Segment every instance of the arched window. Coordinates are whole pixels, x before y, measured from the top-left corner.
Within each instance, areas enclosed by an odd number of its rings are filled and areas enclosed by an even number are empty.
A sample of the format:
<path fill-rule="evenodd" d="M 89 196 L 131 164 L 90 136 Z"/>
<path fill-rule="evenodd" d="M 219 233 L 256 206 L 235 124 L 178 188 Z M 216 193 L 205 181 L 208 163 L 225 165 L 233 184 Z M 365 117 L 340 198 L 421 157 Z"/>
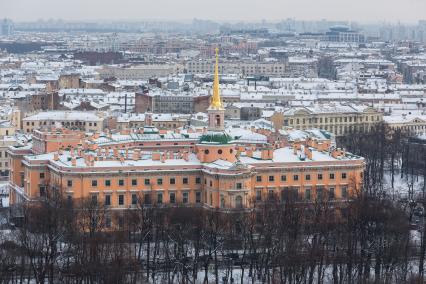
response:
<path fill-rule="evenodd" d="M 220 126 L 221 124 L 221 120 L 220 115 L 216 115 L 216 126 Z"/>
<path fill-rule="evenodd" d="M 241 196 L 239 195 L 235 197 L 235 207 L 238 208 L 242 208 L 243 206 L 243 201 Z"/>

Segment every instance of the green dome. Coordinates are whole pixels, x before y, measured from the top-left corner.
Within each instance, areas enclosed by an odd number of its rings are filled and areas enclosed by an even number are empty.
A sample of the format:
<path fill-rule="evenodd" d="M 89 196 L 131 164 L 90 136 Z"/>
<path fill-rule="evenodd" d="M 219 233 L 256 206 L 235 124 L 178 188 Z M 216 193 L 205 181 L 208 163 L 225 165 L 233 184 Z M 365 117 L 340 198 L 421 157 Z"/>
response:
<path fill-rule="evenodd" d="M 143 131 L 144 134 L 158 134 L 159 132 L 157 128 L 153 126 L 144 126 Z"/>
<path fill-rule="evenodd" d="M 233 140 L 231 136 L 224 132 L 209 132 L 201 136 L 200 141 L 200 143 L 209 144 L 207 143 L 218 144 L 227 144 L 231 142 Z"/>

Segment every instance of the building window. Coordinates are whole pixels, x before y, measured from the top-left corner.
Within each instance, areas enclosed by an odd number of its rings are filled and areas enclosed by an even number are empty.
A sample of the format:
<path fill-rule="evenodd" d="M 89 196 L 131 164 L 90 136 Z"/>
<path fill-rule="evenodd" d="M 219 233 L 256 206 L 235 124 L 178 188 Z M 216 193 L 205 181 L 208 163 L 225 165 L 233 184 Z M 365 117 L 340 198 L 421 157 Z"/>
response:
<path fill-rule="evenodd" d="M 242 189 L 242 183 L 236 183 L 236 188 L 238 189 Z"/>
<path fill-rule="evenodd" d="M 329 176 L 330 179 L 334 180 L 335 176 L 334 173 L 330 173 Z"/>
<path fill-rule="evenodd" d="M 341 189 L 341 196 L 343 199 L 347 199 L 348 195 L 348 191 L 346 186 L 343 186 Z"/>
<path fill-rule="evenodd" d="M 201 203 L 201 192 L 197 191 L 196 194 L 196 203 Z"/>
<path fill-rule="evenodd" d="M 105 219 L 105 224 L 106 228 L 111 228 L 112 224 L 112 221 L 110 216 L 108 214 Z"/>
<path fill-rule="evenodd" d="M 196 184 L 200 184 L 201 183 L 201 179 L 202 178 L 198 177 L 196 179 Z"/>
<path fill-rule="evenodd" d="M 144 196 L 144 204 L 146 205 L 150 205 L 151 203 L 151 194 L 149 193 L 145 193 Z"/>
<path fill-rule="evenodd" d="M 72 187 L 73 183 L 72 180 L 67 180 L 67 185 L 68 187 Z"/>
<path fill-rule="evenodd" d="M 137 179 L 132 179 L 132 186 L 137 186 Z"/>
<path fill-rule="evenodd" d="M 157 184 L 160 185 L 164 184 L 163 183 L 163 179 L 162 178 L 158 178 L 157 180 Z"/>
<path fill-rule="evenodd" d="M 184 204 L 188 203 L 189 197 L 189 193 L 187 192 L 183 192 L 182 197 L 182 201 Z"/>
<path fill-rule="evenodd" d="M 336 199 L 335 198 L 335 190 L 332 186 L 330 189 L 329 187 L 328 196 L 330 200 Z"/>
<path fill-rule="evenodd" d="M 286 180 L 286 175 L 281 175 L 281 181 L 285 182 Z"/>
<path fill-rule="evenodd" d="M 261 201 L 262 199 L 261 192 L 262 191 L 258 190 L 256 192 L 256 199 L 257 201 Z"/>
<path fill-rule="evenodd" d="M 158 193 L 157 196 L 157 202 L 158 204 L 162 204 L 163 202 L 163 194 L 162 193 Z"/>
<path fill-rule="evenodd" d="M 125 195 L 122 194 L 118 195 L 118 204 L 119 206 L 123 206 L 124 204 L 124 196 Z"/>
<path fill-rule="evenodd" d="M 97 196 L 98 198 L 97 194 L 92 194 L 91 197 L 91 201 L 92 205 L 97 205 Z"/>
<path fill-rule="evenodd" d="M 274 200 L 275 194 L 274 190 L 269 190 L 268 193 L 268 200 Z"/>
<path fill-rule="evenodd" d="M 110 206 L 111 204 L 111 195 L 106 195 L 105 198 L 105 206 Z"/>
<path fill-rule="evenodd" d="M 346 179 L 347 178 L 347 174 L 346 173 L 342 173 L 341 176 L 342 179 Z"/>
<path fill-rule="evenodd" d="M 269 181 L 272 182 L 274 181 L 274 176 L 269 176 Z"/>
<path fill-rule="evenodd" d="M 308 174 L 305 176 L 305 180 L 310 181 L 311 179 L 310 174 Z"/>
<path fill-rule="evenodd" d="M 124 186 L 124 180 L 123 179 L 119 179 L 118 183 L 120 187 L 121 186 Z"/>
<path fill-rule="evenodd" d="M 137 194 L 132 194 L 131 197 L 131 203 L 132 205 L 136 205 L 137 203 Z"/>
<path fill-rule="evenodd" d="M 256 176 L 256 180 L 257 182 L 261 182 L 262 180 L 262 176 Z"/>
<path fill-rule="evenodd" d="M 42 197 L 46 195 L 46 187 L 41 185 L 39 187 L 39 195 Z"/>
<path fill-rule="evenodd" d="M 322 201 L 323 199 L 323 188 L 319 187 L 321 188 L 317 188 L 316 190 L 316 194 L 317 200 Z"/>
<path fill-rule="evenodd" d="M 218 153 L 219 155 L 223 153 L 224 152 L 220 149 L 219 148 Z"/>
<path fill-rule="evenodd" d="M 92 187 L 97 187 L 97 180 L 92 180 Z"/>
<path fill-rule="evenodd" d="M 318 180 L 322 180 L 323 179 L 323 175 L 322 174 L 318 174 Z"/>
<path fill-rule="evenodd" d="M 294 181 L 298 181 L 299 177 L 298 175 L 293 175 L 293 179 Z"/>
<path fill-rule="evenodd" d="M 40 173 L 39 175 L 40 179 L 44 179 L 45 177 L 45 173 Z"/>
<path fill-rule="evenodd" d="M 144 182 L 145 185 L 149 185 L 150 183 L 150 179 L 145 179 Z"/>
<path fill-rule="evenodd" d="M 311 200 L 311 189 L 310 188 L 306 188 L 305 191 L 305 199 L 307 200 Z"/>
<path fill-rule="evenodd" d="M 105 180 L 105 186 L 108 187 L 111 185 L 111 181 L 109 180 Z"/>
<path fill-rule="evenodd" d="M 188 184 L 188 179 L 189 178 L 185 177 L 183 179 L 183 184 Z"/>
<path fill-rule="evenodd" d="M 169 193 L 169 200 L 171 204 L 175 204 L 176 202 L 176 194 L 174 192 L 170 192 L 172 193 Z"/>
<path fill-rule="evenodd" d="M 174 185 L 176 181 L 175 178 L 170 178 L 170 184 L 173 184 Z"/>
<path fill-rule="evenodd" d="M 243 202 L 242 197 L 238 195 L 238 196 L 235 197 L 235 204 L 236 208 L 242 208 L 243 206 Z"/>
<path fill-rule="evenodd" d="M 224 208 L 225 206 L 225 198 L 222 194 L 220 197 L 220 208 Z"/>

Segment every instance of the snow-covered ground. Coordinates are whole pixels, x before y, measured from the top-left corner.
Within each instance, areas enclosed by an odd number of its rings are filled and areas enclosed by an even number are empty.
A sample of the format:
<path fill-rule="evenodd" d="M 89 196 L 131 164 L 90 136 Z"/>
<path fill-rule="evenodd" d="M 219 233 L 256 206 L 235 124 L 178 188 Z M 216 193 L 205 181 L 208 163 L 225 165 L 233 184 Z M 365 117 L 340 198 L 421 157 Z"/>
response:
<path fill-rule="evenodd" d="M 384 188 L 388 194 L 397 198 L 407 198 L 411 188 L 414 194 L 414 197 L 421 195 L 423 188 L 424 181 L 422 176 L 416 176 L 406 175 L 404 174 L 402 178 L 399 172 L 395 171 L 394 180 L 394 184 L 392 188 L 391 175 L 390 171 L 386 171 L 384 178 Z"/>
<path fill-rule="evenodd" d="M 7 182 L 1 182 L 0 185 L 0 208 L 3 207 L 9 207 L 9 199 L 8 194 L 9 196 L 9 190 L 7 184 Z"/>

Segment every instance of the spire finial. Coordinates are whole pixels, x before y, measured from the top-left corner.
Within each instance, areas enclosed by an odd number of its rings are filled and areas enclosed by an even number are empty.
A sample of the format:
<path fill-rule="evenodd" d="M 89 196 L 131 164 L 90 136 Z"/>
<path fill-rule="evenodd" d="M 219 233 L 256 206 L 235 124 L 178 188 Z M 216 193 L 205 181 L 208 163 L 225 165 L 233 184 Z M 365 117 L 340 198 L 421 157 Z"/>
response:
<path fill-rule="evenodd" d="M 219 73 L 218 69 L 219 62 L 218 64 L 219 54 L 219 49 L 217 46 L 215 50 L 216 56 L 215 68 L 214 73 L 213 92 L 213 94 L 211 103 L 210 107 L 214 109 L 223 109 L 222 102 L 220 97 L 219 82 Z"/>

